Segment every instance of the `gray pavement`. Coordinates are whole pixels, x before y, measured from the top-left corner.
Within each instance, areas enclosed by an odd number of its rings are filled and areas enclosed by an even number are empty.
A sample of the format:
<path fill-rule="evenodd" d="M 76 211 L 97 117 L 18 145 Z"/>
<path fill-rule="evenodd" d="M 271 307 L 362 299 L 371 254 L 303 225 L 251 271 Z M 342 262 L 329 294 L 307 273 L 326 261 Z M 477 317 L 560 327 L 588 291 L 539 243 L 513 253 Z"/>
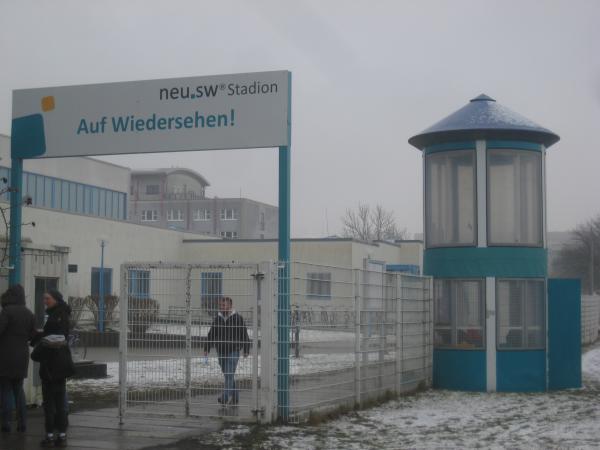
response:
<path fill-rule="evenodd" d="M 70 414 L 70 424 L 68 432 L 69 449 L 75 450 L 79 449 L 84 450 L 94 449 L 105 450 L 136 450 L 149 447 L 166 446 L 190 437 L 200 438 L 204 434 L 221 430 L 222 422 L 205 418 L 197 419 L 162 419 L 146 417 L 140 418 L 128 417 L 124 426 L 119 426 L 116 408 L 99 410 L 78 412 Z M 29 411 L 28 429 L 26 433 L 3 433 L 0 437 L 0 450 L 25 450 L 40 449 L 39 443 L 43 437 L 43 414 L 40 408 Z"/>

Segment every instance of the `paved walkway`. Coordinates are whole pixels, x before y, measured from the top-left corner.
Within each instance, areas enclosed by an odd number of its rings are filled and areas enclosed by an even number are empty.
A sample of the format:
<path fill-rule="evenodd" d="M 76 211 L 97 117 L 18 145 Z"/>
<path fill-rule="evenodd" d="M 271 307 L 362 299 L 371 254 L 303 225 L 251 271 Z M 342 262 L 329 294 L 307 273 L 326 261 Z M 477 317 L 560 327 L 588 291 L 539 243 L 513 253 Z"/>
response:
<path fill-rule="evenodd" d="M 119 426 L 116 408 L 73 413 L 69 416 L 70 424 L 68 435 L 69 439 L 69 449 L 75 450 L 79 449 L 84 450 L 94 449 L 109 450 L 134 450 L 171 444 L 191 436 L 200 437 L 205 433 L 217 431 L 221 428 L 223 422 L 207 419 L 175 419 L 139 418 L 129 417 L 123 427 Z M 26 434 L 9 433 L 0 435 L 0 450 L 31 450 L 40 448 L 39 443 L 43 437 L 43 414 L 41 409 L 29 410 L 28 429 Z"/>

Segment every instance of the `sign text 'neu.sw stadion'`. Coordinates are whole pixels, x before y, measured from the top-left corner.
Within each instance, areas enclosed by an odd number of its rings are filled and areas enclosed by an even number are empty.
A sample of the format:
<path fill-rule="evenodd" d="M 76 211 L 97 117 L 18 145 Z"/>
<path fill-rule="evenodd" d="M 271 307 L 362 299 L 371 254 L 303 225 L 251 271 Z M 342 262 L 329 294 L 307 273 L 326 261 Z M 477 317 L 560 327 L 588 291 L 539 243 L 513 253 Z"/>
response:
<path fill-rule="evenodd" d="M 253 73 L 114 83 L 19 90 L 13 92 L 13 139 L 22 129 L 38 135 L 25 139 L 36 142 L 34 153 L 27 157 L 61 157 L 179 151 L 228 149 L 288 146 L 290 74 L 286 71 Z"/>

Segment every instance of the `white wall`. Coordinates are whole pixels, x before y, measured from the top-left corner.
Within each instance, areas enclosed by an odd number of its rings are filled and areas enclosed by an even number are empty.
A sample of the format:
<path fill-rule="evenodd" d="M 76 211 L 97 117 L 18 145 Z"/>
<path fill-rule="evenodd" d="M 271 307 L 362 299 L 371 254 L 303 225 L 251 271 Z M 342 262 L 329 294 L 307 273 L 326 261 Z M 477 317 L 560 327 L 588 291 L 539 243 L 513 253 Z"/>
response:
<path fill-rule="evenodd" d="M 60 158 L 29 160 L 24 161 L 24 170 L 29 172 L 68 180 L 122 192 L 129 193 L 130 175 L 130 169 L 95 159 L 91 158 L 77 157 L 71 158 Z M 10 146 L 10 137 L 5 135 L 0 134 L 0 165 L 7 167 L 11 167 Z"/>
<path fill-rule="evenodd" d="M 98 239 L 102 237 L 108 239 L 108 245 L 105 250 L 105 267 L 113 270 L 112 294 L 119 294 L 119 277 L 120 265 L 125 262 L 138 261 L 181 261 L 182 242 L 185 237 L 196 236 L 183 232 L 157 228 L 100 218 L 35 208 L 23 208 L 23 223 L 35 221 L 36 227 L 24 226 L 22 232 L 23 239 L 30 239 L 33 245 L 68 247 L 70 251 L 68 258 L 69 264 L 78 264 L 78 272 L 67 274 L 67 286 L 62 287 L 64 296 L 85 296 L 91 293 L 91 268 L 100 266 L 100 247 Z"/>

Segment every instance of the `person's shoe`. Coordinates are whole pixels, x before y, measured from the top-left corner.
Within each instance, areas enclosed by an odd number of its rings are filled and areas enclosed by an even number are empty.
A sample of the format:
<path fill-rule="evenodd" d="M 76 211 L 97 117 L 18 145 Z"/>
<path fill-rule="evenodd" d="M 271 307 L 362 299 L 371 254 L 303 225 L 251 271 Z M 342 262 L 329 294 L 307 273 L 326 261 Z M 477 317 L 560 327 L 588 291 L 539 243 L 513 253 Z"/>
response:
<path fill-rule="evenodd" d="M 67 446 L 67 439 L 66 435 L 62 436 L 59 435 L 56 439 L 55 442 L 55 447 L 60 448 L 66 448 Z"/>
<path fill-rule="evenodd" d="M 40 442 L 40 446 L 44 448 L 54 448 L 55 446 L 55 441 L 53 437 L 51 436 L 46 436 L 45 439 Z"/>

